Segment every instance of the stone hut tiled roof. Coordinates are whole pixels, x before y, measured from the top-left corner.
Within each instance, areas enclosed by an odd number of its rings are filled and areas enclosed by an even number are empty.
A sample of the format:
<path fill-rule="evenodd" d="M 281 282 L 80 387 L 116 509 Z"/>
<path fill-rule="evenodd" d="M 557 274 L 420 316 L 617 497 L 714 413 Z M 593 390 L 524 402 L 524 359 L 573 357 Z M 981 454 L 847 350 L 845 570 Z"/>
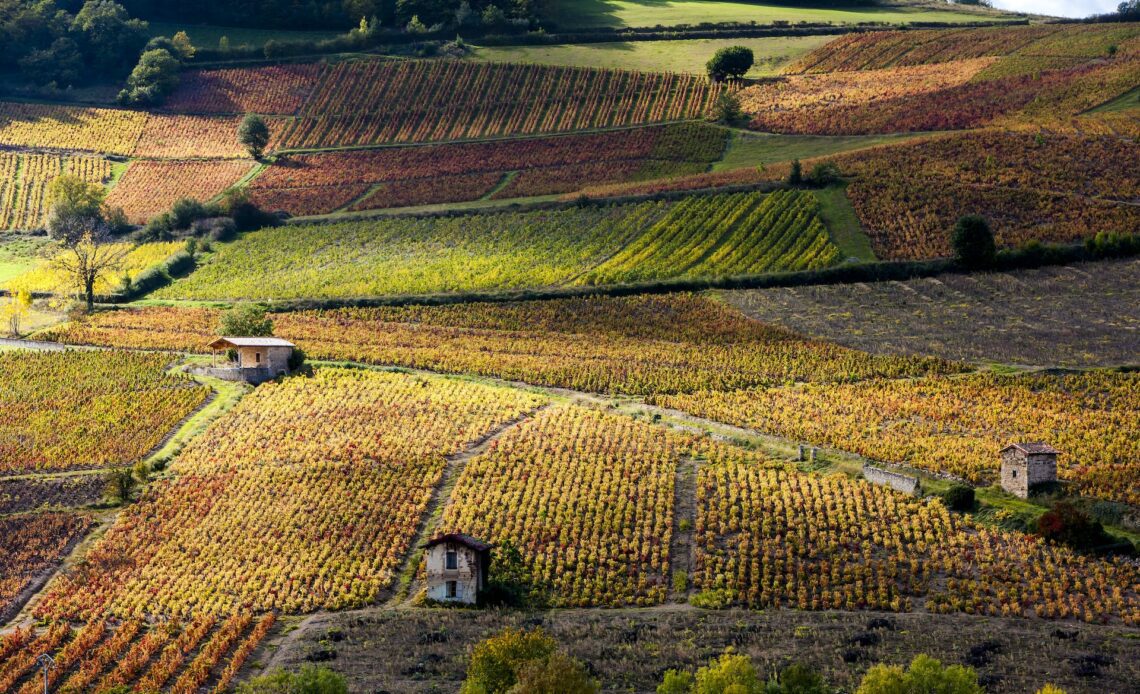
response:
<path fill-rule="evenodd" d="M 1027 443 L 1016 443 L 1009 445 L 1002 449 L 1002 452 L 1011 449 L 1016 449 L 1030 455 L 1037 454 L 1057 454 L 1060 452 L 1048 444 L 1040 442 L 1029 442 Z"/>
<path fill-rule="evenodd" d="M 477 552 L 484 552 L 491 549 L 492 545 L 476 539 L 468 535 L 460 533 L 451 533 L 437 536 L 423 543 L 422 548 L 427 549 L 442 543 L 451 542 L 462 544 Z"/>

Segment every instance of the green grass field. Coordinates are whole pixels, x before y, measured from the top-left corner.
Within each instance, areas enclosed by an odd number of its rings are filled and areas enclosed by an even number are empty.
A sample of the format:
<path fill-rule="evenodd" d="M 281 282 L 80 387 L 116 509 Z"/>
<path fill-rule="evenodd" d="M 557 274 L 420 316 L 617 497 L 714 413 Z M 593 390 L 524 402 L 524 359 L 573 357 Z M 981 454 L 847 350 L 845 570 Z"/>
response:
<path fill-rule="evenodd" d="M 986 16 L 971 12 L 899 7 L 865 7 L 846 9 L 823 9 L 759 3 L 704 0 L 553 0 L 545 5 L 544 19 L 558 28 L 640 27 L 729 22 L 752 22 L 767 24 L 777 21 L 850 23 L 871 22 L 907 23 L 912 22 L 963 22 L 984 20 Z"/>
<path fill-rule="evenodd" d="M 659 201 L 536 212 L 512 212 L 455 217 L 395 218 L 309 226 L 288 226 L 248 233 L 231 243 L 217 244 L 198 271 L 156 292 L 151 298 L 177 300 L 259 300 L 414 295 L 650 281 L 681 277 L 709 277 L 825 267 L 842 259 L 816 212 L 819 206 L 810 194 L 785 191 L 766 196 L 756 193 L 689 197 L 677 203 Z"/>
<path fill-rule="evenodd" d="M 839 248 L 843 258 L 866 262 L 873 262 L 877 259 L 871 246 L 870 239 L 865 233 L 858 217 L 846 194 L 846 186 L 837 185 L 813 192 L 820 204 L 819 214 L 829 231 L 832 242 Z"/>
<path fill-rule="evenodd" d="M 47 237 L 35 237 L 12 234 L 6 234 L 0 237 L 0 285 L 35 268 L 42 263 L 45 257 L 45 249 L 51 243 Z"/>
<path fill-rule="evenodd" d="M 752 48 L 755 58 L 754 66 L 746 76 L 752 78 L 778 74 L 782 67 L 803 55 L 833 40 L 834 36 L 807 36 L 733 39 L 705 39 L 600 43 L 592 44 L 569 44 L 545 46 L 479 47 L 472 54 L 473 60 L 527 63 L 548 65 L 630 69 L 644 71 L 704 74 L 706 63 L 718 49 L 728 46 L 741 45 Z"/>
<path fill-rule="evenodd" d="M 1090 110 L 1089 113 L 1097 113 L 1127 111 L 1140 109 L 1140 86 L 1133 89 L 1108 102 Z"/>
<path fill-rule="evenodd" d="M 829 155 L 889 143 L 901 141 L 916 135 L 823 136 L 750 133 L 734 130 L 724 157 L 712 166 L 714 171 L 769 164 Z"/>

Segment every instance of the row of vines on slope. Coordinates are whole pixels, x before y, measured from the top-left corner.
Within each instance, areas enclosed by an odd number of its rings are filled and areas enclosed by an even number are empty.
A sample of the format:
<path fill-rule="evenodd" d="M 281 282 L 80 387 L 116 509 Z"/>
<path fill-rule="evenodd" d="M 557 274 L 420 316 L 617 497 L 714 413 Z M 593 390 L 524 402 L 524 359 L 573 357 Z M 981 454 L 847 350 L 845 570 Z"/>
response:
<path fill-rule="evenodd" d="M 283 141 L 287 148 L 354 146 L 392 142 L 419 142 L 557 132 L 687 119 L 704 116 L 721 88 L 695 76 L 565 67 L 444 61 L 361 61 L 340 63 L 332 68 Z"/>
<path fill-rule="evenodd" d="M 898 380 L 870 380 L 855 384 L 808 384 L 731 392 L 707 392 L 655 398 L 655 402 L 703 416 L 795 439 L 836 447 L 876 459 L 954 474 L 978 483 L 995 482 L 1002 447 L 1014 441 L 1047 441 L 1059 449 L 1059 476 L 1074 481 L 1083 494 L 1134 504 L 1140 503 L 1134 482 L 1140 459 L 1136 413 L 1140 408 L 1140 379 L 1134 373 L 1090 372 L 1072 375 L 1003 376 L 983 374 L 956 377 Z"/>
<path fill-rule="evenodd" d="M 135 691 L 167 691 L 180 694 L 198 692 L 205 686 L 217 693 L 228 691 L 235 675 L 276 621 L 273 613 L 256 616 L 245 610 L 226 617 L 200 616 L 183 621 L 177 619 L 148 623 L 142 620 L 109 620 L 101 617 L 76 627 L 62 621 L 51 622 L 39 632 L 20 627 L 0 639 L 0 687 L 17 694 L 38 694 L 45 686 L 35 659 L 45 653 L 54 657 L 54 666 L 48 673 L 47 685 L 54 691 L 102 693 L 130 688 Z"/>
<path fill-rule="evenodd" d="M 143 457 L 172 428 L 206 399 L 209 389 L 184 377 L 164 373 L 172 358 L 167 355 L 112 351 L 68 351 L 52 353 L 11 352 L 0 355 L 0 464 L 0 471 L 65 470 L 131 463 Z"/>
<path fill-rule="evenodd" d="M 443 472 L 446 458 L 542 403 L 540 397 L 523 392 L 456 381 L 359 370 L 320 368 L 311 376 L 262 385 L 193 441 L 171 467 L 178 477 L 153 484 L 146 496 L 123 512 L 115 526 L 88 552 L 84 563 L 52 584 L 35 611 L 44 618 L 92 619 L 105 613 L 128 619 L 160 614 L 187 619 L 202 612 L 223 616 L 243 610 L 298 612 L 359 606 L 372 602 L 389 585 Z M 278 432 L 267 441 L 265 431 Z"/>
<path fill-rule="evenodd" d="M 406 366 L 485 375 L 589 391 L 643 394 L 743 388 L 753 385 L 774 385 L 796 381 L 833 382 L 957 372 L 962 368 L 939 359 L 873 356 L 826 342 L 807 340 L 785 330 L 745 319 L 741 313 L 709 298 L 686 294 L 677 295 L 574 299 L 496 304 L 308 311 L 275 315 L 277 333 L 298 343 L 312 357 Z M 210 331 L 218 316 L 214 310 L 153 307 L 100 314 L 53 331 L 48 337 L 65 342 L 201 351 L 201 335 Z"/>
<path fill-rule="evenodd" d="M 513 177 L 509 184 L 495 194 L 495 198 L 543 195 L 577 189 L 583 180 L 616 181 L 704 170 L 724 153 L 725 131 L 700 124 L 679 124 L 602 133 L 571 135 L 490 143 L 471 143 L 293 155 L 270 166 L 250 184 L 252 199 L 267 209 L 281 209 L 296 215 L 327 214 L 356 201 L 350 208 L 355 211 L 471 200 L 486 195 L 510 173 Z"/>
<path fill-rule="evenodd" d="M 46 215 L 46 191 L 51 182 L 64 174 L 77 176 L 88 183 L 102 184 L 111 177 L 111 163 L 104 158 L 84 156 L 68 157 L 46 154 L 0 154 L 0 230 L 33 230 L 42 228 Z"/>

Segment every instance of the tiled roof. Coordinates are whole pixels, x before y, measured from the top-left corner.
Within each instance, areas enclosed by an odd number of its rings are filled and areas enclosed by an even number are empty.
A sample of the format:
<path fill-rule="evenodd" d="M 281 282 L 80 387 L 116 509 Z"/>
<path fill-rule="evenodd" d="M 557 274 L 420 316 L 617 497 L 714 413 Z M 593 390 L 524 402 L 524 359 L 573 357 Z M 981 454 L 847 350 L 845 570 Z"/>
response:
<path fill-rule="evenodd" d="M 421 546 L 426 549 L 445 542 L 452 542 L 462 544 L 478 552 L 482 552 L 491 549 L 492 545 L 481 541 L 462 533 L 450 533 L 434 537 L 426 542 Z"/>
<path fill-rule="evenodd" d="M 271 337 L 221 337 L 210 343 L 209 347 L 216 349 L 228 346 L 235 347 L 296 347 L 293 343 L 283 339 Z"/>
<path fill-rule="evenodd" d="M 1060 452 L 1048 444 L 1040 442 L 1029 442 L 1027 443 L 1014 443 L 1002 449 L 1003 452 L 1012 448 L 1019 450 L 1027 454 L 1056 454 Z"/>

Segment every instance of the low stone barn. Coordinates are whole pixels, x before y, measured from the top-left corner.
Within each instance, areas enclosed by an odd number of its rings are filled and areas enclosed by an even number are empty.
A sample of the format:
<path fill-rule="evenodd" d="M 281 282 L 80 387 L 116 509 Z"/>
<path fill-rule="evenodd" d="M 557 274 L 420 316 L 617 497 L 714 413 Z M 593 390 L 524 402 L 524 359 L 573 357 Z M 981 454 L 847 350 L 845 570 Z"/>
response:
<path fill-rule="evenodd" d="M 487 585 L 490 565 L 491 545 L 461 533 L 451 533 L 438 536 L 424 543 L 427 587 L 426 598 L 440 602 L 475 604 L 479 593 Z"/>
<path fill-rule="evenodd" d="M 1023 499 L 1028 497 L 1034 485 L 1057 481 L 1057 450 L 1047 443 L 1014 443 L 1001 450 L 1001 485 L 1004 490 Z"/>
<path fill-rule="evenodd" d="M 243 381 L 256 384 L 290 373 L 289 363 L 296 345 L 286 340 L 272 337 L 220 337 L 209 344 L 209 348 L 215 352 L 233 350 L 238 354 L 236 367 L 215 367 L 210 369 L 210 375 L 226 380 Z"/>

